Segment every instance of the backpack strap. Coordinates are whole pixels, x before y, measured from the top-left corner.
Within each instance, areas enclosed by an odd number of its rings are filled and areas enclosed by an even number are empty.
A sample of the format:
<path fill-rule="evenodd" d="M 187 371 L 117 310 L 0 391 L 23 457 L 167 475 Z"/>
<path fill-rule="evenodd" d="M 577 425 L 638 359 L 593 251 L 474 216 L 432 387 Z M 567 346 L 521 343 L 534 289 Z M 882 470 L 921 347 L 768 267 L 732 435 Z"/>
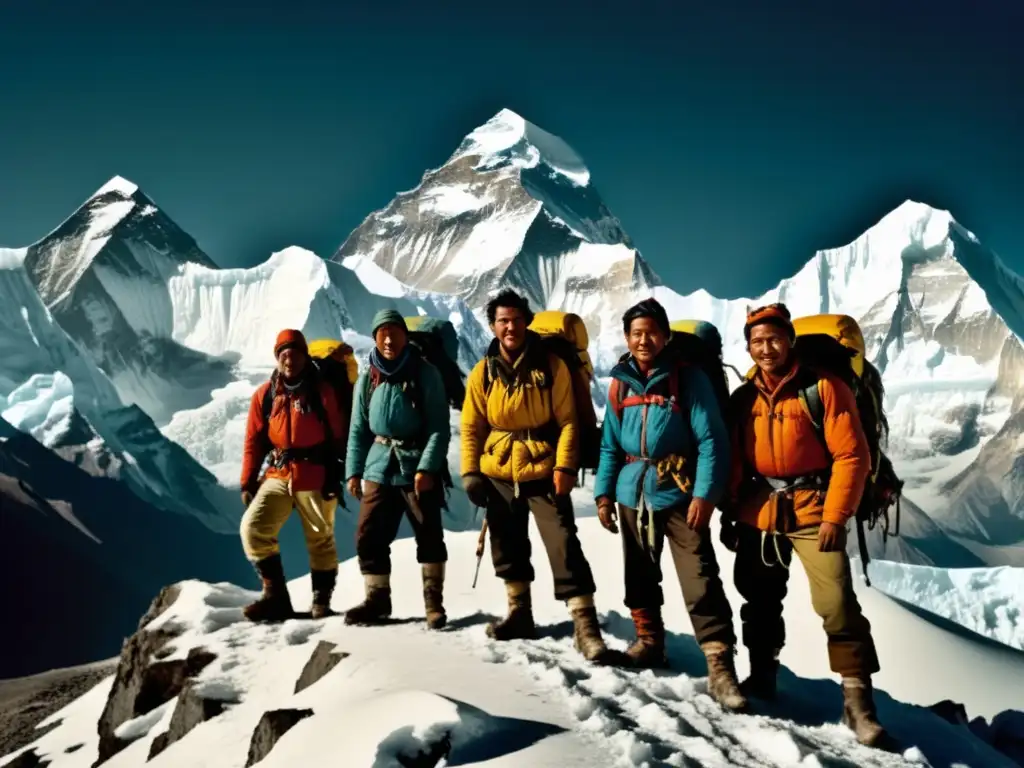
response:
<path fill-rule="evenodd" d="M 798 392 L 799 403 L 810 420 L 818 439 L 828 452 L 827 442 L 825 438 L 824 425 L 825 411 L 820 392 L 820 379 L 814 375 L 813 381 L 800 388 Z"/>

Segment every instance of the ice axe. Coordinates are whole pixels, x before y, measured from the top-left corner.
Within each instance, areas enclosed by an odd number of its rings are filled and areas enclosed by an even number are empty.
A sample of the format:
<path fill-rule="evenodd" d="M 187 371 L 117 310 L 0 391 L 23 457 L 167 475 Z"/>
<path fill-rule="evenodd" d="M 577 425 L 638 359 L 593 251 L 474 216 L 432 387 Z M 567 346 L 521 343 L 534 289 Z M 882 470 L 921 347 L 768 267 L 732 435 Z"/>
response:
<path fill-rule="evenodd" d="M 472 587 L 475 589 L 485 547 L 485 538 L 488 525 L 486 515 L 483 521 L 478 539 L 476 551 L 477 562 Z"/>

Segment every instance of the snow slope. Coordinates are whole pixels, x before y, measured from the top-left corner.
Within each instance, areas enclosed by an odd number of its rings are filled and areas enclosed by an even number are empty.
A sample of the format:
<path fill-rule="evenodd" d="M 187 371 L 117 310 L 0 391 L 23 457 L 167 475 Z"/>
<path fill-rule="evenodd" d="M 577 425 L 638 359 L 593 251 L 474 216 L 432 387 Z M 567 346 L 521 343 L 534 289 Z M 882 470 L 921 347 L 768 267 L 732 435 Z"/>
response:
<path fill-rule="evenodd" d="M 498 644 L 486 639 L 483 623 L 504 607 L 503 589 L 486 564 L 476 591 L 471 589 L 475 534 L 449 535 L 448 631 L 429 634 L 421 624 L 422 604 L 412 542 L 403 540 L 394 547 L 395 624 L 377 628 L 345 628 L 340 617 L 320 623 L 300 619 L 275 626 L 252 626 L 241 620 L 240 607 L 254 595 L 227 584 L 186 583 L 179 599 L 149 627 L 179 627 L 183 632 L 164 661 L 179 658 L 200 645 L 217 656 L 195 679 L 198 696 L 227 702 L 225 712 L 201 724 L 147 763 L 151 742 L 170 725 L 175 700 L 121 724 L 116 733 L 135 740 L 104 764 L 113 768 L 147 765 L 231 768 L 244 765 L 252 732 L 265 711 L 283 708 L 311 709 L 313 714 L 283 735 L 261 766 L 398 766 L 450 735 L 449 766 L 645 766 L 664 765 L 739 766 L 1010 766 L 1014 764 L 980 740 L 920 707 L 944 698 L 964 701 L 970 714 L 988 717 L 1020 703 L 1016 694 L 1024 683 L 1024 658 L 938 629 L 874 592 L 857 588 L 876 630 L 883 669 L 876 680 L 881 717 L 900 742 L 902 755 L 863 748 L 838 723 L 841 696 L 828 667 L 820 621 L 811 611 L 805 579 L 795 564 L 786 613 L 791 644 L 783 651 L 782 700 L 751 715 L 727 715 L 706 695 L 705 671 L 677 593 L 670 589 L 667 612 L 673 672 L 659 673 L 590 667 L 573 650 L 564 605 L 553 601 L 549 569 L 538 568 L 535 609 L 543 629 L 541 639 Z M 52 761 L 51 768 L 85 768 L 97 758 L 97 722 L 113 681 L 109 679 L 45 722 L 60 725 L 25 749 Z M 610 644 L 623 649 L 633 632 L 619 603 L 622 594 L 619 541 L 590 518 L 580 523 L 583 547 L 597 568 L 598 599 Z M 325 677 L 296 695 L 295 683 L 318 642 L 329 641 L 346 656 Z M 360 581 L 355 561 L 343 564 L 335 607 L 340 610 L 356 601 Z M 308 579 L 292 581 L 293 598 L 300 607 L 310 599 Z M 732 556 L 722 553 L 726 571 Z"/>

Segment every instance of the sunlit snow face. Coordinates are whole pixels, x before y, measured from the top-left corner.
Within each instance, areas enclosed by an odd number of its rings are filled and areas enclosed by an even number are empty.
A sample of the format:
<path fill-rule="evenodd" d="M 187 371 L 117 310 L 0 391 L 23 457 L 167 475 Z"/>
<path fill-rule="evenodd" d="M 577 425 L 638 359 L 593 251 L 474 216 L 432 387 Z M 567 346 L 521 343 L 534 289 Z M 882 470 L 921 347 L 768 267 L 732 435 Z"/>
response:
<path fill-rule="evenodd" d="M 667 342 L 667 337 L 664 332 L 652 318 L 642 317 L 633 320 L 630 325 L 630 330 L 626 338 L 628 349 L 636 361 L 642 365 L 650 365 L 657 356 L 664 348 Z"/>
<path fill-rule="evenodd" d="M 282 376 L 286 379 L 294 379 L 299 377 L 302 373 L 306 365 L 307 360 L 307 356 L 302 349 L 295 347 L 287 347 L 280 352 L 278 359 L 278 368 Z"/>
<path fill-rule="evenodd" d="M 769 323 L 762 323 L 751 328 L 748 350 L 754 362 L 763 373 L 774 375 L 786 370 L 791 356 L 792 344 L 787 332 L 776 325 Z"/>
<path fill-rule="evenodd" d="M 496 311 L 495 320 L 491 327 L 492 331 L 504 350 L 508 353 L 516 352 L 523 346 L 526 337 L 527 323 L 523 314 L 519 309 L 511 307 L 498 307 Z"/>
<path fill-rule="evenodd" d="M 377 329 L 375 340 L 378 351 L 385 359 L 392 360 L 397 359 L 407 344 L 407 335 L 405 329 L 401 326 L 397 324 L 386 324 Z"/>

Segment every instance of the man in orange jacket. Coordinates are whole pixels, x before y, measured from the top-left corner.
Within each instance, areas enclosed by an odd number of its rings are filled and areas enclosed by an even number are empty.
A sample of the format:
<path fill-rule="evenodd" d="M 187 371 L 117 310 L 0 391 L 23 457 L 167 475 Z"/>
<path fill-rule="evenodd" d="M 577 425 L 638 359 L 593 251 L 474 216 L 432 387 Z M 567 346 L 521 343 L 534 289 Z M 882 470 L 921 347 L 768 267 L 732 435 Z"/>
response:
<path fill-rule="evenodd" d="M 795 332 L 788 309 L 781 303 L 750 311 L 744 328 L 748 350 L 757 368 L 730 399 L 733 430 L 733 470 L 727 521 L 723 523 L 723 540 L 736 552 L 734 581 L 745 602 L 740 611 L 744 642 L 750 653 L 751 675 L 742 685 L 747 695 L 764 699 L 775 698 L 778 657 L 785 640 L 782 602 L 787 590 L 789 564 L 794 550 L 808 576 L 813 608 L 823 620 L 831 669 L 842 677 L 845 723 L 863 744 L 875 745 L 886 733 L 878 722 L 872 696 L 871 675 L 880 669 L 871 629 L 855 595 L 846 545 L 846 524 L 857 512 L 870 470 L 869 448 L 852 391 L 837 377 L 802 364 L 794 353 Z M 811 416 L 798 396 L 801 390 L 816 383 L 824 409 L 825 449 L 816 438 Z"/>
<path fill-rule="evenodd" d="M 251 621 L 281 621 L 293 615 L 277 538 L 294 507 L 299 513 L 309 552 L 313 597 L 312 616 L 319 619 L 330 614 L 330 602 L 336 582 L 338 560 L 334 532 L 334 518 L 342 475 L 341 467 L 349 414 L 342 413 L 332 385 L 320 379 L 309 360 L 306 341 L 300 330 L 281 330 L 273 347 L 278 366 L 271 379 L 260 386 L 251 398 L 241 475 L 242 499 L 247 508 L 240 525 L 244 552 L 260 574 L 263 588 L 261 597 L 243 610 Z M 270 453 L 270 465 L 261 483 L 259 473 L 266 454 Z M 269 419 L 264 419 L 264 403 L 270 398 Z"/>

